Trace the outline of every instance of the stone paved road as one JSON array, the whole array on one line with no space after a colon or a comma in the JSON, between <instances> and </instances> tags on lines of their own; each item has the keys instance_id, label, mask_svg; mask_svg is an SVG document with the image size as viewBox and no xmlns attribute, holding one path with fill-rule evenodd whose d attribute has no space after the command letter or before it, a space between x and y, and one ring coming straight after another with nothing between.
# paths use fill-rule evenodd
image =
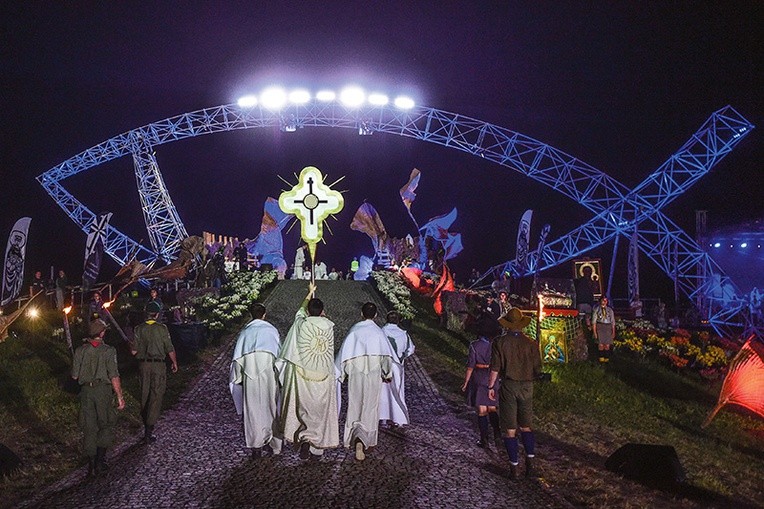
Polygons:
<instances>
[{"instance_id":1,"label":"stone paved road","mask_svg":"<svg viewBox=\"0 0 764 509\"><path fill-rule=\"evenodd\" d=\"M227 382L232 343L172 410L166 410L157 426L158 441L150 446L142 445L136 436L110 454L110 473L93 480L86 479L84 467L43 492L20 507L63 508L120 508L319 507L368 508L429 507L456 508L567 507L566 503L535 481L523 480L512 482L506 478L506 457L474 447L475 435L472 423L449 408L415 357L407 365L406 391L413 423L402 431L382 431L379 446L370 452L365 462L357 462L349 449L329 450L319 462L302 462L288 446L280 456L252 459L243 444L243 429L229 396ZM360 303L369 299L382 304L368 283L342 282L320 282L318 296L325 298L328 315L337 323L336 338L343 338L349 326L359 318ZM289 322L307 288L304 282L284 282L273 291L266 303L270 318L284 334Z\"/></svg>"}]
</instances>

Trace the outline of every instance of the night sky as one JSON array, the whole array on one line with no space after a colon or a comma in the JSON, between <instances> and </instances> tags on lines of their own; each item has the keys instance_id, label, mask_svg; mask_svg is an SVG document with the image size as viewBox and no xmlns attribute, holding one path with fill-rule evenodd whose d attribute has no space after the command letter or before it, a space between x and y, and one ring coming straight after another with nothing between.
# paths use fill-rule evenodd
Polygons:
<instances>
[{"instance_id":1,"label":"night sky","mask_svg":"<svg viewBox=\"0 0 764 509\"><path fill-rule=\"evenodd\" d=\"M77 153L122 132L181 113L227 103L272 84L337 89L350 82L391 94L408 93L420 104L480 119L528 135L574 156L633 187L676 151L713 111L729 104L758 127L710 173L666 209L667 215L694 237L694 209L708 209L710 228L764 218L761 163L764 147L762 96L762 2L549 2L392 2L344 4L326 2L5 2L1 16L2 146L0 243L19 216L32 216L26 272L57 266L79 278L85 236L35 181L35 177ZM423 173L412 211L420 223L458 207L459 216L451 231L462 232L465 249L451 264L462 281L473 266L481 270L514 257L517 222L525 209L535 209L531 246L544 223L552 224L550 240L563 235L591 216L583 207L521 174L452 149L390 135L359 136L352 130L307 128L292 134L262 129L198 137L157 147L157 158L169 191L190 234L206 230L245 238L257 235L265 197L278 195L285 186L276 175L292 179L304 166L317 165L332 181L344 174L345 209L331 225L335 233L318 252L328 265L346 269L352 255L373 254L368 237L348 229L355 210L365 199L375 205L392 237L415 232L397 193L415 166ZM146 238L130 158L122 158L67 179L63 185L95 212L114 211L113 224L136 240ZM652 263L643 257L642 296L671 294L668 276L649 277ZM298 234L297 227L285 239L285 258L291 261ZM610 261L613 244L587 254ZM614 284L614 296L626 296L625 281ZM112 261L104 266L103 277L117 270ZM569 276L567 266L547 274Z\"/></svg>"}]
</instances>

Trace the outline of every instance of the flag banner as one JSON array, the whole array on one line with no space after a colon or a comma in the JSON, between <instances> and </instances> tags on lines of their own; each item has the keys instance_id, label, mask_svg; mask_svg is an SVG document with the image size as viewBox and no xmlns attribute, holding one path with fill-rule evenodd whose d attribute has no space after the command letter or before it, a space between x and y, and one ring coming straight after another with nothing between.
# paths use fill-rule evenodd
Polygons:
<instances>
[{"instance_id":1,"label":"flag banner","mask_svg":"<svg viewBox=\"0 0 764 509\"><path fill-rule=\"evenodd\" d=\"M428 236L437 239L445 239L448 233L448 229L454 222L457 216L457 209L455 208L447 214L435 217L431 219L424 225L420 229L424 236Z\"/></svg>"},{"instance_id":2,"label":"flag banner","mask_svg":"<svg viewBox=\"0 0 764 509\"><path fill-rule=\"evenodd\" d=\"M387 232L376 209L370 203L363 203L358 209L351 222L350 229L367 234L370 238L376 252L383 248L387 240Z\"/></svg>"},{"instance_id":3,"label":"flag banner","mask_svg":"<svg viewBox=\"0 0 764 509\"><path fill-rule=\"evenodd\" d=\"M18 220L14 225L10 233L8 240L5 254L3 276L2 291L0 305L4 306L15 299L19 294L21 290L23 282L25 257L29 227L31 220L28 216Z\"/></svg>"},{"instance_id":4,"label":"flag banner","mask_svg":"<svg viewBox=\"0 0 764 509\"><path fill-rule=\"evenodd\" d=\"M448 260L453 258L459 253L463 250L462 240L461 239L461 234L458 233L456 234L449 233L447 238L444 243L444 247L445 251L444 260Z\"/></svg>"},{"instance_id":5,"label":"flag banner","mask_svg":"<svg viewBox=\"0 0 764 509\"><path fill-rule=\"evenodd\" d=\"M289 220L294 215L283 212L280 208L276 199L268 196L264 204L264 213L261 225L261 233L272 231L276 229L281 230L285 227Z\"/></svg>"},{"instance_id":6,"label":"flag banner","mask_svg":"<svg viewBox=\"0 0 764 509\"><path fill-rule=\"evenodd\" d=\"M278 201L274 198L268 197L264 203L263 214L260 231L254 242L248 243L247 248L248 253L259 258L260 264L269 264L276 270L286 270L286 262L283 255L283 239L282 230L293 216L282 211L278 205Z\"/></svg>"},{"instance_id":7,"label":"flag banner","mask_svg":"<svg viewBox=\"0 0 764 509\"><path fill-rule=\"evenodd\" d=\"M83 286L88 290L99 276L103 254L106 232L112 213L108 213L100 216L91 222L85 248L85 258L83 274Z\"/></svg>"},{"instance_id":8,"label":"flag banner","mask_svg":"<svg viewBox=\"0 0 764 509\"><path fill-rule=\"evenodd\" d=\"M401 188L399 192L403 202L406 208L410 210L412 204L416 197L416 192L421 175L420 171L416 168L411 171L409 180L406 185Z\"/></svg>"},{"instance_id":9,"label":"flag banner","mask_svg":"<svg viewBox=\"0 0 764 509\"><path fill-rule=\"evenodd\" d=\"M543 251L547 237L551 229L550 224L545 224L540 234L537 252L535 268L535 273L538 274L542 261Z\"/></svg>"},{"instance_id":10,"label":"flag banner","mask_svg":"<svg viewBox=\"0 0 764 509\"><path fill-rule=\"evenodd\" d=\"M420 228L421 235L420 236L421 248L424 253L424 257L420 257L423 263L427 263L426 242L423 240L428 237L440 243L444 251L443 259L444 261L455 257L463 248L461 240L461 234L455 233L450 233L448 230L457 218L457 209L455 208L447 214L433 218Z\"/></svg>"},{"instance_id":11,"label":"flag banner","mask_svg":"<svg viewBox=\"0 0 764 509\"><path fill-rule=\"evenodd\" d=\"M528 256L530 237L530 227L533 211L529 209L524 212L519 225L516 247L516 258L520 272L527 270L528 266Z\"/></svg>"},{"instance_id":12,"label":"flag banner","mask_svg":"<svg viewBox=\"0 0 764 509\"><path fill-rule=\"evenodd\" d=\"M630 239L628 255L628 288L629 302L634 303L639 300L639 266L638 255L639 251L638 244L638 235L636 229Z\"/></svg>"}]
</instances>

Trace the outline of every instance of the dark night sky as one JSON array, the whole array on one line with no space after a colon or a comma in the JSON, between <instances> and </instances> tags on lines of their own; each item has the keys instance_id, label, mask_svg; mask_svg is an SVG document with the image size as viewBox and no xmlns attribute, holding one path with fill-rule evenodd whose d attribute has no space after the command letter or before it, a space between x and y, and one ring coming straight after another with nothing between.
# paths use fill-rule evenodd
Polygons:
<instances>
[{"instance_id":1,"label":"dark night sky","mask_svg":"<svg viewBox=\"0 0 764 509\"><path fill-rule=\"evenodd\" d=\"M54 264L79 277L85 237L38 185L34 177L77 153L126 130L181 113L228 102L272 84L338 87L350 81L393 94L408 92L421 104L477 118L523 133L572 155L633 186L674 153L711 113L729 103L757 126L762 126L762 5L761 1L717 2L368 2L342 5L333 2L18 2L2 7L0 48L3 118L1 135L0 242L19 216L32 216L27 272ZM344 175L346 208L332 225L336 235L318 249L329 264L344 268L353 254L372 254L368 238L347 228L355 211L365 198L375 206L393 237L414 232L397 193L414 166L424 173L412 211L422 221L457 207L460 215L452 230L462 232L465 250L452 264L460 276L473 266L482 269L513 257L518 218L527 207L535 210L532 246L543 223L552 224L551 239L563 235L590 216L581 206L518 173L452 149L388 135L361 137L349 129L307 129L290 134L261 129L199 137L158 147L157 157L168 187L188 231L199 235L203 229L251 238L259 229L263 201L285 187L275 175L289 177L306 165L317 165L331 179ZM665 211L694 236L694 209L708 209L710 227L764 217L761 162L764 140L760 127L748 136L722 163ZM68 179L64 185L94 211L114 210L113 224L138 240L145 237L130 158L123 158ZM669 280L643 277L643 296L667 291ZM285 257L291 259L298 229L287 237ZM612 244L588 254L610 260ZM613 295L625 295L625 283L617 284Z\"/></svg>"}]
</instances>

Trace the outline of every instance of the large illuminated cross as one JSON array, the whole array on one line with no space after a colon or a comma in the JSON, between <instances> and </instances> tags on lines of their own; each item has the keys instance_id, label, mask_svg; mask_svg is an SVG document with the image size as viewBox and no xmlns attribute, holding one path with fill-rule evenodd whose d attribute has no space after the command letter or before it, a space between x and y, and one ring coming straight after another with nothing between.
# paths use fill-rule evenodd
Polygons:
<instances>
[{"instance_id":1,"label":"large illuminated cross","mask_svg":"<svg viewBox=\"0 0 764 509\"><path fill-rule=\"evenodd\" d=\"M279 198L279 206L284 213L293 214L301 221L301 237L308 244L312 262L315 263L315 254L316 244L323 239L323 223L331 214L335 214L341 211L344 205L344 200L340 192L333 190L323 182L323 176L319 169L310 165L303 169L299 175L298 182L291 190L283 192Z\"/></svg>"}]
</instances>

